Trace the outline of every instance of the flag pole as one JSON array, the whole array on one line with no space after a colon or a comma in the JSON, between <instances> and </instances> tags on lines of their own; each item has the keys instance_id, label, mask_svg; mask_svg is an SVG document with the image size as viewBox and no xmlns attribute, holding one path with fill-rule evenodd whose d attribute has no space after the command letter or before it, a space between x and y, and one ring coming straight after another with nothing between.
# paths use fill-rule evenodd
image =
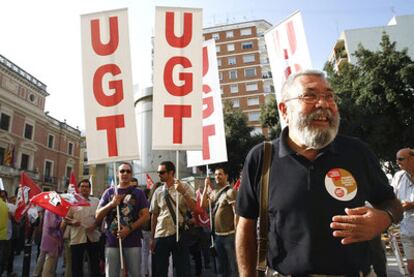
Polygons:
<instances>
[{"instance_id":1,"label":"flag pole","mask_svg":"<svg viewBox=\"0 0 414 277\"><path fill-rule=\"evenodd\" d=\"M122 244L122 239L121 239L118 234L119 245L120 255L121 271L125 270L124 269L123 255ZM114 188L115 194L118 194L117 190L117 186L116 169L116 164L117 163L113 162L113 168L114 184ZM120 213L119 206L118 204L116 208L117 216L117 223L118 231L119 233L121 228L120 223Z\"/></svg>"},{"instance_id":2,"label":"flag pole","mask_svg":"<svg viewBox=\"0 0 414 277\"><path fill-rule=\"evenodd\" d=\"M210 198L208 198L209 208L210 225L210 230L211 230L210 234L211 238L211 247L214 247L215 245L213 233L213 226L212 209L211 202ZM207 163L206 168L206 178L210 177L209 176L208 171L209 173L209 168ZM206 193L208 189L209 188L206 188Z\"/></svg>"},{"instance_id":3,"label":"flag pole","mask_svg":"<svg viewBox=\"0 0 414 277\"><path fill-rule=\"evenodd\" d=\"M179 239L179 198L178 191L176 191L176 223L177 221L176 228L176 240L178 243ZM179 180L179 150L176 150L176 164L177 180Z\"/></svg>"}]
</instances>

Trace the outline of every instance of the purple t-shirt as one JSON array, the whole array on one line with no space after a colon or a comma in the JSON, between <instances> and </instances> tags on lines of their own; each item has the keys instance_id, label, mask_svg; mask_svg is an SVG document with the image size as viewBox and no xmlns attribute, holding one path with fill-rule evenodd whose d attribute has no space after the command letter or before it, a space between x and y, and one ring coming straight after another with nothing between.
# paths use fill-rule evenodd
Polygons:
<instances>
[{"instance_id":1,"label":"purple t-shirt","mask_svg":"<svg viewBox=\"0 0 414 277\"><path fill-rule=\"evenodd\" d=\"M127 188L118 188L118 194L125 195L124 199L119 206L120 210L120 219L121 225L125 225L131 224L137 220L138 218L139 211L144 208L148 208L148 202L143 191L133 187L129 187ZM107 215L105 219L106 225L105 223L106 245L108 247L119 247L119 241L116 235L118 229L117 224L117 215L116 208L113 208ZM140 247L142 235L141 229L136 229L125 238L122 241L122 247ZM105 191L99 203L98 208L102 207L111 201L114 195L114 188L112 187Z\"/></svg>"}]
</instances>

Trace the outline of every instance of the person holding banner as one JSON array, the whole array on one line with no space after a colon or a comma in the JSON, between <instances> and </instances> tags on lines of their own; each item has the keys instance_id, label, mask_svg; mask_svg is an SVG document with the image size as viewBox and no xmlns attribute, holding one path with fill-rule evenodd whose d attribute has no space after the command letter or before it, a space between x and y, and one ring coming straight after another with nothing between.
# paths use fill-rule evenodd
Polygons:
<instances>
[{"instance_id":1,"label":"person holding banner","mask_svg":"<svg viewBox=\"0 0 414 277\"><path fill-rule=\"evenodd\" d=\"M184 216L188 210L194 211L195 205L195 194L192 188L187 184L179 181L174 178L176 169L174 164L170 161L162 161L158 167L158 172L160 179L164 184L156 189L152 196L150 211L152 215L151 220L151 234L152 268L152 276L157 277L166 277L168 273L169 261L170 253L173 258L173 263L175 267L177 276L183 277L191 275L189 256L189 246L185 239L185 235L181 232L179 242L176 241L176 204L175 200L178 192L180 214L178 225L184 226Z\"/></svg>"},{"instance_id":2,"label":"person holding banner","mask_svg":"<svg viewBox=\"0 0 414 277\"><path fill-rule=\"evenodd\" d=\"M105 262L105 271L107 277L119 277L121 266L120 251L122 250L123 256L128 272L128 276L140 276L141 242L142 234L141 227L145 222L149 220L148 202L143 191L131 186L132 166L128 163L122 162L118 169L119 184L117 188L113 187L108 188L103 194L98 206L96 213L96 222L100 222L105 218L106 228L105 233L106 237ZM121 217L117 218L117 206L119 206ZM118 232L118 219L120 222L120 229ZM123 240L119 246L119 238Z\"/></svg>"},{"instance_id":3,"label":"person holding banner","mask_svg":"<svg viewBox=\"0 0 414 277\"><path fill-rule=\"evenodd\" d=\"M236 191L232 189L228 182L228 173L224 167L219 167L215 169L214 176L217 187L214 191L209 176L205 180L205 185L203 193L203 207L207 209L208 205L207 197L210 199L212 208L213 226L212 232L214 239L217 256L217 270L218 276L238 276L237 272L235 248L235 232L236 220L235 211ZM211 190L211 194L207 192Z\"/></svg>"},{"instance_id":4,"label":"person holding banner","mask_svg":"<svg viewBox=\"0 0 414 277\"><path fill-rule=\"evenodd\" d=\"M369 242L392 224L400 221L402 216L402 208L391 187L377 159L367 146L357 139L338 135L339 123L339 114L335 95L323 72L312 70L307 70L290 76L283 86L282 101L277 105L288 125L282 132L279 138L271 142L272 147L268 193L268 206L263 217L268 219L268 231L261 241L267 242L267 276L295 276L324 275L367 276L372 273L372 261ZM236 234L236 247L240 276L254 276L256 265L256 240L257 228L256 221L259 215L263 157L263 143L254 147L246 158L236 204L236 211L240 217ZM368 201L374 207L369 207L364 204Z\"/></svg>"}]
</instances>

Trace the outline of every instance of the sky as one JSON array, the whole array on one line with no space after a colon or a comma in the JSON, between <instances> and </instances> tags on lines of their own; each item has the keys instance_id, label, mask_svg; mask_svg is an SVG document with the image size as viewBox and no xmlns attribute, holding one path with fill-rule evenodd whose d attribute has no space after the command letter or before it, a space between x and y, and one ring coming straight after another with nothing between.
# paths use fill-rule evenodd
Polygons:
<instances>
[{"instance_id":1,"label":"sky","mask_svg":"<svg viewBox=\"0 0 414 277\"><path fill-rule=\"evenodd\" d=\"M271 0L150 0L36 0L16 0L10 1L0 0L1 5L0 26L0 54L10 60L46 85L49 95L46 100L46 109L51 116L81 130L85 128L83 94L80 24L80 15L89 13L122 8L128 8L133 83L140 88L151 86L151 40L154 30L155 6L186 7L203 8L203 27L261 19L266 20L275 26L297 10L301 11L313 67L321 70L342 30L386 25L394 15L414 14L414 0L349 0L345 1L329 0L291 0L287 1Z\"/></svg>"}]
</instances>

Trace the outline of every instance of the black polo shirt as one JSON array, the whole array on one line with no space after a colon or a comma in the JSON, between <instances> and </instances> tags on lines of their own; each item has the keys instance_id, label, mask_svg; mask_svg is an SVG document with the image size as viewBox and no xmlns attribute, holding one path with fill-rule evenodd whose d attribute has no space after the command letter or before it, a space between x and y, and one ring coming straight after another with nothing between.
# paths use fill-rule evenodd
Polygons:
<instances>
[{"instance_id":1,"label":"black polo shirt","mask_svg":"<svg viewBox=\"0 0 414 277\"><path fill-rule=\"evenodd\" d=\"M375 205L387 200L395 198L393 191L375 156L359 139L339 136L329 145L323 149L314 161L310 161L292 151L287 145L288 128L285 128L280 138L272 141L273 151L269 187L269 208L268 265L282 274L304 275L309 274L331 274L340 275L353 274L361 270L367 271L370 265L369 246L367 242L344 245L340 244L341 238L334 238L330 226L333 216L346 214L344 209L364 206L366 200ZM256 220L259 212L259 185L261 174L263 150L263 144L259 144L249 152L244 165L240 187L236 203L236 213L243 217Z\"/></svg>"}]
</instances>

